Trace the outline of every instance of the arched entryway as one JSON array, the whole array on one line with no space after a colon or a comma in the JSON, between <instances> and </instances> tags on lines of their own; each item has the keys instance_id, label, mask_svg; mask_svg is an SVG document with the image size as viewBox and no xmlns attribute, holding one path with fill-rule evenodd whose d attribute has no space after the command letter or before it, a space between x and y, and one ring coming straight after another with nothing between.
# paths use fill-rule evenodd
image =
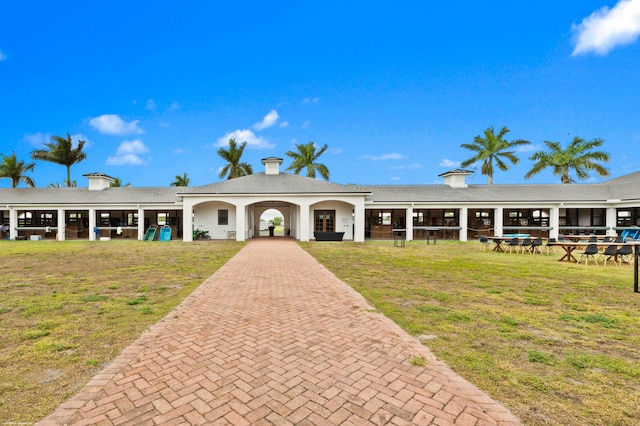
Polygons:
<instances>
[{"instance_id":1,"label":"arched entryway","mask_svg":"<svg viewBox=\"0 0 640 426\"><path fill-rule=\"evenodd\" d=\"M271 208L264 211L259 218L260 224L259 228L261 237L268 236L285 236L288 223L285 222L284 214L277 209Z\"/></svg>"},{"instance_id":2,"label":"arched entryway","mask_svg":"<svg viewBox=\"0 0 640 426\"><path fill-rule=\"evenodd\" d=\"M253 229L253 237L270 237L270 232L269 227L273 225L273 237L280 237L291 236L292 232L292 227L295 227L294 221L296 206L290 203L283 201L263 201L250 206L250 212L249 217L252 217Z\"/></svg>"}]
</instances>

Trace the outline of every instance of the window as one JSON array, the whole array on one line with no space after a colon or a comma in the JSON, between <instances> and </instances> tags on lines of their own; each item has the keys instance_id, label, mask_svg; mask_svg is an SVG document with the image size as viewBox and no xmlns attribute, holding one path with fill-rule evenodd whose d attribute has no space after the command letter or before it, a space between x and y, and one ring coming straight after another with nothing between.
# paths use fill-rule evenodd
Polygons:
<instances>
[{"instance_id":1,"label":"window","mask_svg":"<svg viewBox=\"0 0 640 426\"><path fill-rule=\"evenodd\" d=\"M222 209L218 210L218 225L228 225L228 210L226 209Z\"/></svg>"},{"instance_id":2,"label":"window","mask_svg":"<svg viewBox=\"0 0 640 426\"><path fill-rule=\"evenodd\" d=\"M630 210L617 210L617 226L631 226L633 223L632 218L632 214Z\"/></svg>"},{"instance_id":3,"label":"window","mask_svg":"<svg viewBox=\"0 0 640 426\"><path fill-rule=\"evenodd\" d=\"M110 218L110 212L100 212L99 215L99 226L109 226L111 225Z\"/></svg>"},{"instance_id":4,"label":"window","mask_svg":"<svg viewBox=\"0 0 640 426\"><path fill-rule=\"evenodd\" d=\"M25 211L23 212L18 214L18 226L20 227L27 226L31 226L32 224L33 213L29 211Z\"/></svg>"},{"instance_id":5,"label":"window","mask_svg":"<svg viewBox=\"0 0 640 426\"><path fill-rule=\"evenodd\" d=\"M417 211L419 212L413 212L413 223L414 225L423 224L424 222L424 213L421 211Z\"/></svg>"},{"instance_id":6,"label":"window","mask_svg":"<svg viewBox=\"0 0 640 426\"><path fill-rule=\"evenodd\" d=\"M385 225L391 225L392 217L392 213L390 212L379 212L378 216L378 224Z\"/></svg>"},{"instance_id":7,"label":"window","mask_svg":"<svg viewBox=\"0 0 640 426\"><path fill-rule=\"evenodd\" d=\"M167 212L158 212L157 215L157 225L159 226L163 226L168 224L168 218L169 216Z\"/></svg>"},{"instance_id":8,"label":"window","mask_svg":"<svg viewBox=\"0 0 640 426\"><path fill-rule=\"evenodd\" d=\"M138 213L133 213L131 212L127 214L127 226L137 226L138 222Z\"/></svg>"}]
</instances>

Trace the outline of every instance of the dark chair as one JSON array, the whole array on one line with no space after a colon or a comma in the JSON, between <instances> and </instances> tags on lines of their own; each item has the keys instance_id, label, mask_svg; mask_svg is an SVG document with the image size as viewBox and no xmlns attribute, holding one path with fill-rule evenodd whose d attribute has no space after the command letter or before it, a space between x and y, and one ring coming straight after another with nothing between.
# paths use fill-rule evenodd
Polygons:
<instances>
[{"instance_id":1,"label":"dark chair","mask_svg":"<svg viewBox=\"0 0 640 426\"><path fill-rule=\"evenodd\" d=\"M507 247L508 247L510 254L514 248L517 250L520 244L520 241L518 237L513 237L509 242Z\"/></svg>"},{"instance_id":2,"label":"dark chair","mask_svg":"<svg viewBox=\"0 0 640 426\"><path fill-rule=\"evenodd\" d=\"M616 261L617 253L618 249L617 245L613 244L608 246L607 246L605 250L600 254L599 258L604 260L604 266L606 266L607 261L613 259L615 265Z\"/></svg>"},{"instance_id":3,"label":"dark chair","mask_svg":"<svg viewBox=\"0 0 640 426\"><path fill-rule=\"evenodd\" d=\"M619 265L622 265L623 261L627 263L631 263L631 256L633 253L633 247L629 245L625 245L620 247L617 251L616 255L618 259Z\"/></svg>"},{"instance_id":4,"label":"dark chair","mask_svg":"<svg viewBox=\"0 0 640 426\"><path fill-rule=\"evenodd\" d=\"M479 240L482 245L482 249L484 250L488 247L490 242L486 236L481 236L480 235Z\"/></svg>"},{"instance_id":5,"label":"dark chair","mask_svg":"<svg viewBox=\"0 0 640 426\"><path fill-rule=\"evenodd\" d=\"M580 258L579 258L577 263L581 263L580 262L584 257L585 261L585 265L588 265L588 261L590 257L596 264L597 265L598 264L597 260L594 256L599 252L596 244L589 244L581 254Z\"/></svg>"},{"instance_id":6,"label":"dark chair","mask_svg":"<svg viewBox=\"0 0 640 426\"><path fill-rule=\"evenodd\" d=\"M543 244L541 236L533 240L531 244L531 252L532 254L536 253L540 253L541 254L540 248L542 245Z\"/></svg>"},{"instance_id":7,"label":"dark chair","mask_svg":"<svg viewBox=\"0 0 640 426\"><path fill-rule=\"evenodd\" d=\"M556 238L549 238L545 246L546 252L546 254L549 254L551 250L552 251L556 254L555 246L553 244L557 242Z\"/></svg>"},{"instance_id":8,"label":"dark chair","mask_svg":"<svg viewBox=\"0 0 640 426\"><path fill-rule=\"evenodd\" d=\"M608 243L612 241L610 240L612 240L610 236L605 236L602 241L604 243Z\"/></svg>"},{"instance_id":9,"label":"dark chair","mask_svg":"<svg viewBox=\"0 0 640 426\"><path fill-rule=\"evenodd\" d=\"M532 242L530 238L527 237L522 240L520 244L521 249L521 253L524 254L525 250L530 250Z\"/></svg>"},{"instance_id":10,"label":"dark chair","mask_svg":"<svg viewBox=\"0 0 640 426\"><path fill-rule=\"evenodd\" d=\"M618 236L614 239L615 244L616 243L624 243L625 237L622 236L622 235L620 235Z\"/></svg>"},{"instance_id":11,"label":"dark chair","mask_svg":"<svg viewBox=\"0 0 640 426\"><path fill-rule=\"evenodd\" d=\"M593 235L589 237L588 242L591 243L597 243L597 236Z\"/></svg>"}]
</instances>

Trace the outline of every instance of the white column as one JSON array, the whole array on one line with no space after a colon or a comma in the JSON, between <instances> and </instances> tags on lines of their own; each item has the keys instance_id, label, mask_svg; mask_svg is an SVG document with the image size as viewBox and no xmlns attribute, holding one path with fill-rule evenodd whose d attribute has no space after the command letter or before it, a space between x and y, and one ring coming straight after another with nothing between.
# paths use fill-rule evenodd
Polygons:
<instances>
[{"instance_id":1,"label":"white column","mask_svg":"<svg viewBox=\"0 0 640 426\"><path fill-rule=\"evenodd\" d=\"M96 227L96 211L94 208L90 208L89 211L89 241L96 241L96 235L94 231L94 227Z\"/></svg>"},{"instance_id":2,"label":"white column","mask_svg":"<svg viewBox=\"0 0 640 426\"><path fill-rule=\"evenodd\" d=\"M406 230L406 240L408 241L412 241L413 239L413 206L406 209L406 222L405 226Z\"/></svg>"},{"instance_id":3,"label":"white column","mask_svg":"<svg viewBox=\"0 0 640 426\"><path fill-rule=\"evenodd\" d=\"M613 228L617 226L617 209L614 207L608 207L606 210L606 226L611 228L607 230L607 235L612 236L617 236L618 234Z\"/></svg>"},{"instance_id":4,"label":"white column","mask_svg":"<svg viewBox=\"0 0 640 426\"><path fill-rule=\"evenodd\" d=\"M558 206L550 207L549 225L552 229L549 232L549 237L557 239L559 236L559 212L560 210Z\"/></svg>"},{"instance_id":5,"label":"white column","mask_svg":"<svg viewBox=\"0 0 640 426\"><path fill-rule=\"evenodd\" d=\"M503 233L503 210L505 210L501 207L499 207L494 209L494 234L497 235L502 235Z\"/></svg>"},{"instance_id":6,"label":"white column","mask_svg":"<svg viewBox=\"0 0 640 426\"><path fill-rule=\"evenodd\" d=\"M246 239L245 235L247 226L246 221L246 206L243 204L239 204L235 206L236 214L236 241L245 241Z\"/></svg>"},{"instance_id":7,"label":"white column","mask_svg":"<svg viewBox=\"0 0 640 426\"><path fill-rule=\"evenodd\" d=\"M183 201L183 242L193 242L193 216L194 212L192 202L190 198L185 197Z\"/></svg>"},{"instance_id":8,"label":"white column","mask_svg":"<svg viewBox=\"0 0 640 426\"><path fill-rule=\"evenodd\" d=\"M58 241L65 241L66 237L66 233L65 226L66 226L65 219L65 210L63 209L58 209L57 226L57 237Z\"/></svg>"},{"instance_id":9,"label":"white column","mask_svg":"<svg viewBox=\"0 0 640 426\"><path fill-rule=\"evenodd\" d=\"M299 241L306 242L310 241L310 211L309 204L305 202L300 204L300 224Z\"/></svg>"},{"instance_id":10,"label":"white column","mask_svg":"<svg viewBox=\"0 0 640 426\"><path fill-rule=\"evenodd\" d=\"M9 211L10 223L10 238L11 240L15 240L18 234L17 228L18 224L18 216L17 211L15 208L11 207Z\"/></svg>"},{"instance_id":11,"label":"white column","mask_svg":"<svg viewBox=\"0 0 640 426\"><path fill-rule=\"evenodd\" d=\"M142 208L138 206L137 215L138 219L137 230L137 235L138 233L137 239L140 241L144 239L145 232L144 225L144 208Z\"/></svg>"},{"instance_id":12,"label":"white column","mask_svg":"<svg viewBox=\"0 0 640 426\"><path fill-rule=\"evenodd\" d=\"M461 227L459 235L459 240L462 241L467 241L468 239L468 207L464 207L459 209L459 226Z\"/></svg>"},{"instance_id":13,"label":"white column","mask_svg":"<svg viewBox=\"0 0 640 426\"><path fill-rule=\"evenodd\" d=\"M365 210L364 197L358 201L355 206L354 231L354 242L365 242Z\"/></svg>"}]
</instances>

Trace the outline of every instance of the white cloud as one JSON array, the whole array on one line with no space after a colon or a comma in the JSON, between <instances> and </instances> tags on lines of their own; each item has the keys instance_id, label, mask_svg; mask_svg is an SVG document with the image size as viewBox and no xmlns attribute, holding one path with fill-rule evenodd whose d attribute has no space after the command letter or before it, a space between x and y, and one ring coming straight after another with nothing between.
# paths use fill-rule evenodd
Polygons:
<instances>
[{"instance_id":1,"label":"white cloud","mask_svg":"<svg viewBox=\"0 0 640 426\"><path fill-rule=\"evenodd\" d=\"M605 6L583 19L580 24L571 26L575 36L575 47L571 55L575 56L592 52L603 55L620 45L629 44L635 41L640 33L640 0L621 0L611 9Z\"/></svg>"},{"instance_id":2,"label":"white cloud","mask_svg":"<svg viewBox=\"0 0 640 426\"><path fill-rule=\"evenodd\" d=\"M230 139L234 138L238 145L246 141L248 147L261 149L264 148L273 148L275 145L270 144L267 140L261 137L255 135L251 130L245 129L240 129L230 132L218 139L215 145L219 147L223 147L227 146Z\"/></svg>"},{"instance_id":3,"label":"white cloud","mask_svg":"<svg viewBox=\"0 0 640 426\"><path fill-rule=\"evenodd\" d=\"M329 147L328 152L335 155L339 155L343 153L343 150L340 148L330 148Z\"/></svg>"},{"instance_id":4,"label":"white cloud","mask_svg":"<svg viewBox=\"0 0 640 426\"><path fill-rule=\"evenodd\" d=\"M0 61L2 61L6 59L7 59L7 55L0 51Z\"/></svg>"},{"instance_id":5,"label":"white cloud","mask_svg":"<svg viewBox=\"0 0 640 426\"><path fill-rule=\"evenodd\" d=\"M31 145L35 147L40 147L44 145L46 143L50 142L51 135L47 134L44 134L40 132L36 132L38 133L30 134L26 134L24 138L25 141Z\"/></svg>"},{"instance_id":6,"label":"white cloud","mask_svg":"<svg viewBox=\"0 0 640 426\"><path fill-rule=\"evenodd\" d=\"M317 97L313 98L307 98L303 99L302 103L305 104L316 104L319 102L319 98Z\"/></svg>"},{"instance_id":7,"label":"white cloud","mask_svg":"<svg viewBox=\"0 0 640 426\"><path fill-rule=\"evenodd\" d=\"M422 165L417 163L413 163L413 164L404 165L396 166L389 167L389 170L415 170L422 169Z\"/></svg>"},{"instance_id":8,"label":"white cloud","mask_svg":"<svg viewBox=\"0 0 640 426\"><path fill-rule=\"evenodd\" d=\"M287 121L283 121L279 126L281 128L287 128L289 127L289 123Z\"/></svg>"},{"instance_id":9,"label":"white cloud","mask_svg":"<svg viewBox=\"0 0 640 426\"><path fill-rule=\"evenodd\" d=\"M157 106L156 102L152 99L148 99L146 102L145 109L152 111L153 111L157 110Z\"/></svg>"},{"instance_id":10,"label":"white cloud","mask_svg":"<svg viewBox=\"0 0 640 426\"><path fill-rule=\"evenodd\" d=\"M173 111L178 110L182 107L180 105L177 101L173 101L170 105L168 109L168 111Z\"/></svg>"},{"instance_id":11,"label":"white cloud","mask_svg":"<svg viewBox=\"0 0 640 426\"><path fill-rule=\"evenodd\" d=\"M444 167L455 168L459 168L460 166L460 162L455 161L444 158L439 164L439 166Z\"/></svg>"},{"instance_id":12,"label":"white cloud","mask_svg":"<svg viewBox=\"0 0 640 426\"><path fill-rule=\"evenodd\" d=\"M540 145L529 144L525 145L522 145L517 148L516 147L516 152L523 153L537 151L541 150L544 148Z\"/></svg>"},{"instance_id":13,"label":"white cloud","mask_svg":"<svg viewBox=\"0 0 640 426\"><path fill-rule=\"evenodd\" d=\"M272 110L263 118L262 122L257 123L253 125L253 129L259 131L273 126L277 121L279 117L279 116L276 110Z\"/></svg>"},{"instance_id":14,"label":"white cloud","mask_svg":"<svg viewBox=\"0 0 640 426\"><path fill-rule=\"evenodd\" d=\"M383 154L378 156L368 155L363 156L363 158L374 161L396 160L399 160L404 158L405 157L401 154L397 153L390 153L386 154Z\"/></svg>"},{"instance_id":15,"label":"white cloud","mask_svg":"<svg viewBox=\"0 0 640 426\"><path fill-rule=\"evenodd\" d=\"M305 121L302 125L301 127L304 129L306 129L311 123L311 121Z\"/></svg>"},{"instance_id":16,"label":"white cloud","mask_svg":"<svg viewBox=\"0 0 640 426\"><path fill-rule=\"evenodd\" d=\"M121 119L118 115L112 114L106 114L93 118L89 121L89 124L101 133L117 135L138 134L143 133L142 129L138 126L139 120L135 120L127 123Z\"/></svg>"},{"instance_id":17,"label":"white cloud","mask_svg":"<svg viewBox=\"0 0 640 426\"><path fill-rule=\"evenodd\" d=\"M147 164L150 160L150 158L144 159L139 155L149 152L149 149L139 138L131 141L123 141L118 148L115 156L107 158L106 163L108 165L142 165Z\"/></svg>"}]
</instances>

